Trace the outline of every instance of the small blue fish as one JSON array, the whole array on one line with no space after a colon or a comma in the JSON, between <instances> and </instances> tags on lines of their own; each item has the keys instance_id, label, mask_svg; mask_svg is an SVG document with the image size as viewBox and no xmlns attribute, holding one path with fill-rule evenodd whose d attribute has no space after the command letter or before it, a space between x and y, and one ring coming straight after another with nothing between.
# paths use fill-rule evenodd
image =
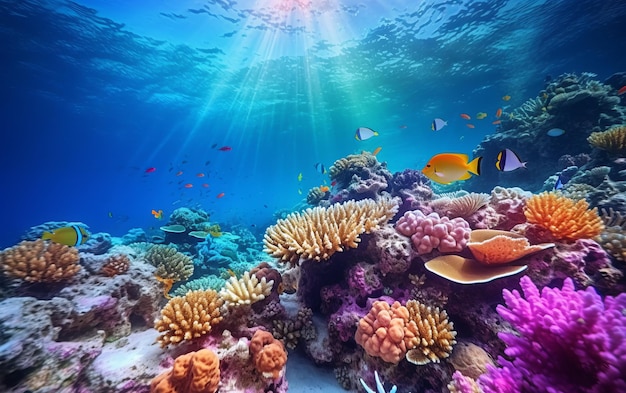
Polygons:
<instances>
[{"instance_id":1,"label":"small blue fish","mask_svg":"<svg viewBox=\"0 0 626 393\"><path fill-rule=\"evenodd\" d=\"M324 164L318 162L318 163L315 164L315 170L320 173L323 174L327 173L326 169L324 165Z\"/></svg>"},{"instance_id":2,"label":"small blue fish","mask_svg":"<svg viewBox=\"0 0 626 393\"><path fill-rule=\"evenodd\" d=\"M553 137L557 137L562 135L566 132L562 129L558 128L553 128L548 131L547 130L547 135Z\"/></svg>"},{"instance_id":3,"label":"small blue fish","mask_svg":"<svg viewBox=\"0 0 626 393\"><path fill-rule=\"evenodd\" d=\"M497 154L497 160L495 165L498 170L503 171L512 171L522 167L526 169L526 162L522 162L515 152L509 149L504 149Z\"/></svg>"},{"instance_id":4,"label":"small blue fish","mask_svg":"<svg viewBox=\"0 0 626 393\"><path fill-rule=\"evenodd\" d=\"M366 127L359 127L356 131L355 135L355 139L361 141L367 140L368 139L374 136L379 136L378 132L375 131L370 128Z\"/></svg>"},{"instance_id":5,"label":"small blue fish","mask_svg":"<svg viewBox=\"0 0 626 393\"><path fill-rule=\"evenodd\" d=\"M563 189L564 185L561 175L559 175L556 181L554 188L554 190L559 190Z\"/></svg>"},{"instance_id":6,"label":"small blue fish","mask_svg":"<svg viewBox=\"0 0 626 393\"><path fill-rule=\"evenodd\" d=\"M438 131L440 130L447 125L447 122L442 119L438 118L435 118L432 123L431 125L431 129L434 131Z\"/></svg>"}]
</instances>

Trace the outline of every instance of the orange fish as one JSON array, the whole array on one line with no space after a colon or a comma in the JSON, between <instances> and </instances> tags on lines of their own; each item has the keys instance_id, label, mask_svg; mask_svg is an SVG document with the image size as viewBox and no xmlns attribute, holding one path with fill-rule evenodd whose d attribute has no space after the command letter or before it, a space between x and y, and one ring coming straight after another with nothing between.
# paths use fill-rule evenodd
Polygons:
<instances>
[{"instance_id":1,"label":"orange fish","mask_svg":"<svg viewBox=\"0 0 626 393\"><path fill-rule=\"evenodd\" d=\"M502 109L500 108L498 108L496 112L496 115L494 115L498 118L500 118L502 114Z\"/></svg>"},{"instance_id":2,"label":"orange fish","mask_svg":"<svg viewBox=\"0 0 626 393\"><path fill-rule=\"evenodd\" d=\"M373 151L372 155L376 156L382 149L382 147L378 147Z\"/></svg>"},{"instance_id":3,"label":"orange fish","mask_svg":"<svg viewBox=\"0 0 626 393\"><path fill-rule=\"evenodd\" d=\"M209 187L209 184L205 183L204 184L203 182L202 187L207 188Z\"/></svg>"},{"instance_id":4,"label":"orange fish","mask_svg":"<svg viewBox=\"0 0 626 393\"><path fill-rule=\"evenodd\" d=\"M218 199L223 197L226 195L224 194L226 193L222 192L218 194L217 194L216 198L218 198Z\"/></svg>"},{"instance_id":5,"label":"orange fish","mask_svg":"<svg viewBox=\"0 0 626 393\"><path fill-rule=\"evenodd\" d=\"M183 186L186 188L192 188L193 186L193 184L192 183L188 183Z\"/></svg>"},{"instance_id":6,"label":"orange fish","mask_svg":"<svg viewBox=\"0 0 626 393\"><path fill-rule=\"evenodd\" d=\"M203 173L198 173L196 176L199 178L205 177L205 174Z\"/></svg>"},{"instance_id":7,"label":"orange fish","mask_svg":"<svg viewBox=\"0 0 626 393\"><path fill-rule=\"evenodd\" d=\"M163 211L161 210L157 211L153 209L151 213L156 219L162 219L162 215Z\"/></svg>"},{"instance_id":8,"label":"orange fish","mask_svg":"<svg viewBox=\"0 0 626 393\"><path fill-rule=\"evenodd\" d=\"M501 124L501 120L496 120L491 123L495 125Z\"/></svg>"},{"instance_id":9,"label":"orange fish","mask_svg":"<svg viewBox=\"0 0 626 393\"><path fill-rule=\"evenodd\" d=\"M506 95L502 97L502 100L507 101L508 101L512 98L511 97L510 95Z\"/></svg>"},{"instance_id":10,"label":"orange fish","mask_svg":"<svg viewBox=\"0 0 626 393\"><path fill-rule=\"evenodd\" d=\"M465 113L461 113L463 114L460 114L460 117L464 119L469 120L471 119L471 116Z\"/></svg>"},{"instance_id":11,"label":"orange fish","mask_svg":"<svg viewBox=\"0 0 626 393\"><path fill-rule=\"evenodd\" d=\"M325 193L326 192L330 191L330 188L328 186L324 185L319 187L320 191Z\"/></svg>"},{"instance_id":12,"label":"orange fish","mask_svg":"<svg viewBox=\"0 0 626 393\"><path fill-rule=\"evenodd\" d=\"M176 174L176 176L179 176L183 174L183 171L178 171Z\"/></svg>"},{"instance_id":13,"label":"orange fish","mask_svg":"<svg viewBox=\"0 0 626 393\"><path fill-rule=\"evenodd\" d=\"M476 127L472 124L468 123L469 124L466 124L467 127L472 129Z\"/></svg>"},{"instance_id":14,"label":"orange fish","mask_svg":"<svg viewBox=\"0 0 626 393\"><path fill-rule=\"evenodd\" d=\"M620 88L617 93L618 95L622 95L622 94L626 93L626 86L624 86Z\"/></svg>"}]
</instances>

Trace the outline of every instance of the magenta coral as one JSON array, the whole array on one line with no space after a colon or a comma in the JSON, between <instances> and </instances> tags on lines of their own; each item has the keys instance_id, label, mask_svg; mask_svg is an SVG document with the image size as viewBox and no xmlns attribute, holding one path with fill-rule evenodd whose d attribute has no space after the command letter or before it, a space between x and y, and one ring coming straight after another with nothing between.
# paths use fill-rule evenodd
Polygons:
<instances>
[{"instance_id":1,"label":"magenta coral","mask_svg":"<svg viewBox=\"0 0 626 393\"><path fill-rule=\"evenodd\" d=\"M461 218L450 219L447 217L441 217L436 213L431 213L427 215L418 210L414 210L405 213L398 221L395 226L396 230L403 235L411 237L412 242L415 249L420 255L429 253L436 249L442 252L459 252L464 248L469 238L471 230L468 222Z\"/></svg>"},{"instance_id":2,"label":"magenta coral","mask_svg":"<svg viewBox=\"0 0 626 393\"><path fill-rule=\"evenodd\" d=\"M603 300L592 288L576 291L572 279L566 279L562 289L544 287L541 292L526 275L519 281L524 295L516 291L503 290L506 306L497 306L498 313L517 330L518 334L501 332L499 336L506 344L505 354L512 358L511 362L500 359L501 369L490 368L487 374L481 376L480 381L485 393L508 391L583 392L626 392L626 293L615 297L608 296ZM513 390L511 379L519 381ZM522 378L515 377L519 373Z\"/></svg>"}]
</instances>

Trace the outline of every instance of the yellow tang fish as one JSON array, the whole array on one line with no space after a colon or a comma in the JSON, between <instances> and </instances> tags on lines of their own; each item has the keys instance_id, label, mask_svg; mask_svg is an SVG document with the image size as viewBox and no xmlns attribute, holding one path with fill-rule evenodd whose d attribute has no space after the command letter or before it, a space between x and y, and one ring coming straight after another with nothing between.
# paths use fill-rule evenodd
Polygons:
<instances>
[{"instance_id":1,"label":"yellow tang fish","mask_svg":"<svg viewBox=\"0 0 626 393\"><path fill-rule=\"evenodd\" d=\"M89 237L89 233L82 227L75 225L64 227L57 229L53 232L44 232L41 238L45 240L47 239L51 240L56 243L63 244L69 246L77 246L83 244L87 241Z\"/></svg>"},{"instance_id":2,"label":"yellow tang fish","mask_svg":"<svg viewBox=\"0 0 626 393\"><path fill-rule=\"evenodd\" d=\"M478 114L477 112L476 119L477 119L481 120L487 117L488 116L487 113L483 112L479 112Z\"/></svg>"},{"instance_id":3,"label":"yellow tang fish","mask_svg":"<svg viewBox=\"0 0 626 393\"><path fill-rule=\"evenodd\" d=\"M422 173L430 179L441 184L449 184L455 181L469 179L472 173L480 176L480 163L483 157L477 157L468 163L469 158L468 155L456 153L442 153L433 156L422 170Z\"/></svg>"}]
</instances>

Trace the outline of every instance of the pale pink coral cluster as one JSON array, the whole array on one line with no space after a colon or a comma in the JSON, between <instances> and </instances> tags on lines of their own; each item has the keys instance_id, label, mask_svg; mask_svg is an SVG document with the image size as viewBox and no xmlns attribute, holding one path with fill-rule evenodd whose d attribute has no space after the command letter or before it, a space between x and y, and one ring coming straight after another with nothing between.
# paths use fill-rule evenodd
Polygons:
<instances>
[{"instance_id":1,"label":"pale pink coral cluster","mask_svg":"<svg viewBox=\"0 0 626 393\"><path fill-rule=\"evenodd\" d=\"M469 238L471 230L468 222L459 217L452 219L445 217L441 217L436 213L431 213L427 215L418 210L414 210L405 213L397 222L395 226L396 230L400 233L411 238L414 247L418 254L427 254L436 249L442 252L459 252L464 248Z\"/></svg>"}]
</instances>

